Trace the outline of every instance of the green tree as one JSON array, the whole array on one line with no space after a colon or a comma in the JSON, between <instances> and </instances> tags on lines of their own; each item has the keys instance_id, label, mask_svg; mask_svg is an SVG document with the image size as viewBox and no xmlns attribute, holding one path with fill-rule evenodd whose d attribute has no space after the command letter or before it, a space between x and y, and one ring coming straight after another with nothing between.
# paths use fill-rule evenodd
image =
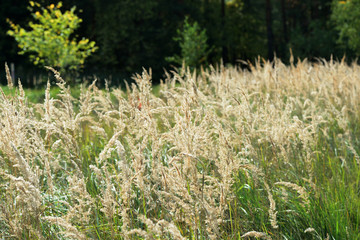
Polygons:
<instances>
[{"instance_id":1,"label":"green tree","mask_svg":"<svg viewBox=\"0 0 360 240\"><path fill-rule=\"evenodd\" d=\"M357 55L360 55L360 0L355 0L339 1L335 0L333 2L331 18L334 22L336 26L336 29L339 33L339 39L338 39L340 43L346 45L350 48L355 51Z\"/></svg>"},{"instance_id":2,"label":"green tree","mask_svg":"<svg viewBox=\"0 0 360 240\"><path fill-rule=\"evenodd\" d=\"M62 7L62 3L52 4L45 8L39 4L32 1L31 0L29 9L32 13L32 15L36 22L29 22L29 28L32 30L27 30L13 23L9 19L8 21L12 30L8 30L7 34L15 38L20 49L19 54L23 54L28 53L31 61L36 65L58 67L62 71L69 70L67 69L75 70L83 66L85 59L93 53L97 48L94 42L84 38L78 41L74 38L70 39L71 36L83 20L75 15L75 6L70 10L63 12L59 9ZM40 8L40 11L36 11L35 8Z\"/></svg>"},{"instance_id":3,"label":"green tree","mask_svg":"<svg viewBox=\"0 0 360 240\"><path fill-rule=\"evenodd\" d=\"M175 55L166 59L170 62L173 62L181 65L184 61L186 66L194 67L198 67L202 64L206 62L208 53L209 53L207 41L206 30L201 30L201 29L197 22L191 23L189 22L188 17L185 17L183 29L177 29L177 37L174 38L175 41L179 43L181 51L181 56Z\"/></svg>"}]
</instances>

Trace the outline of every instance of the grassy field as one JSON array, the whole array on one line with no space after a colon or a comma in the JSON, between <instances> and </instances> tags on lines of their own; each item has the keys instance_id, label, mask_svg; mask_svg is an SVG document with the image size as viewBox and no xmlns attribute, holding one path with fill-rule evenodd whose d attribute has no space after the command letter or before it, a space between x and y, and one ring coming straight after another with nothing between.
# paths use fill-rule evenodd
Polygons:
<instances>
[{"instance_id":1,"label":"grassy field","mask_svg":"<svg viewBox=\"0 0 360 240\"><path fill-rule=\"evenodd\" d=\"M342 62L322 62L311 64L305 61L286 66L276 59L274 63L260 62L246 70L229 67L212 67L196 74L183 70L170 74L154 92L151 83L151 74L144 72L134 78L136 82L125 90L117 89L100 90L94 85L70 89L56 71L57 86L49 86L43 91L24 91L21 87L3 86L0 95L0 235L3 239L250 239L360 239L360 65L349 65Z\"/></svg>"}]
</instances>

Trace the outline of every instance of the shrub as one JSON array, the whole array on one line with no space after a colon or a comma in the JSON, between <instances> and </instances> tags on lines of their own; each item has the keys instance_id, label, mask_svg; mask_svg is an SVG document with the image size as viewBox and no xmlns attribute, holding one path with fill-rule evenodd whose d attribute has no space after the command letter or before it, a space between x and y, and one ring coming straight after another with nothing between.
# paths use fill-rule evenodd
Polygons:
<instances>
[{"instance_id":1,"label":"shrub","mask_svg":"<svg viewBox=\"0 0 360 240\"><path fill-rule=\"evenodd\" d=\"M7 31L8 35L14 37L17 42L20 49L19 54L23 54L28 53L31 61L36 65L58 67L62 72L66 69L71 69L76 70L84 64L85 59L93 53L97 48L94 42L84 38L79 41L71 37L74 32L79 26L82 20L75 15L75 7L63 12L59 9L62 7L62 3L52 4L46 8L39 6L41 5L30 0L30 10L34 19L37 22L29 22L29 31L13 23L9 19L8 21L12 30ZM40 11L35 11L35 8L40 8Z\"/></svg>"}]
</instances>

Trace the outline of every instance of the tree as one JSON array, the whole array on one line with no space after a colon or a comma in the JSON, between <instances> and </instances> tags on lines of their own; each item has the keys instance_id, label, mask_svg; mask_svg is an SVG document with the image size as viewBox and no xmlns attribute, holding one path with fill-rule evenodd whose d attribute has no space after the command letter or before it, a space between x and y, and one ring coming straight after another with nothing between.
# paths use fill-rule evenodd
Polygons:
<instances>
[{"instance_id":1,"label":"tree","mask_svg":"<svg viewBox=\"0 0 360 240\"><path fill-rule=\"evenodd\" d=\"M317 61L318 58L329 58L332 56L335 58L341 58L344 53L343 49L340 49L336 44L337 33L329 20L331 12L331 3L327 0L305 0L301 1L295 0L280 0L276 1L273 1L273 20L274 40L276 48L276 55L285 61L289 60L290 54L289 48L292 52L296 59L298 56L300 59L307 58L311 61ZM348 51L346 56L350 56Z\"/></svg>"},{"instance_id":2,"label":"tree","mask_svg":"<svg viewBox=\"0 0 360 240\"><path fill-rule=\"evenodd\" d=\"M209 53L208 48L207 42L206 29L202 30L196 21L192 25L186 16L184 23L183 29L177 29L178 36L173 39L180 44L181 52L181 56L176 55L172 57L168 57L167 60L170 62L174 62L180 64L184 62L186 66L189 66L193 68L199 67L203 63L206 61L208 53Z\"/></svg>"},{"instance_id":3,"label":"tree","mask_svg":"<svg viewBox=\"0 0 360 240\"><path fill-rule=\"evenodd\" d=\"M32 30L27 30L13 23L9 19L8 21L12 30L8 30L7 34L15 38L18 43L18 47L21 49L19 54L24 54L28 53L31 61L36 65L58 67L61 72L69 69L76 70L84 64L85 59L93 53L97 48L94 42L83 37L79 42L75 38L70 39L71 36L79 26L82 20L74 14L76 8L74 7L69 11L61 12L62 3L60 2L55 5L53 4L45 8L39 4L32 1L31 0L29 9L32 13L32 15L36 22L29 22L29 28ZM40 8L40 11L35 11L35 8Z\"/></svg>"},{"instance_id":4,"label":"tree","mask_svg":"<svg viewBox=\"0 0 360 240\"><path fill-rule=\"evenodd\" d=\"M333 6L332 11L331 18L334 22L336 26L336 29L339 33L339 42L345 45L348 45L351 49L355 51L357 55L360 55L360 0L348 0L346 1L333 1Z\"/></svg>"},{"instance_id":5,"label":"tree","mask_svg":"<svg viewBox=\"0 0 360 240\"><path fill-rule=\"evenodd\" d=\"M222 36L222 58L225 63L228 62L228 53L226 43L225 29L226 25L226 7L225 0L221 0L221 18Z\"/></svg>"},{"instance_id":6,"label":"tree","mask_svg":"<svg viewBox=\"0 0 360 240\"><path fill-rule=\"evenodd\" d=\"M238 60L253 60L260 55L265 57L267 53L267 45L266 30L265 6L263 0L233 0L231 1L226 1L226 23L225 30L226 28L225 37L228 51L227 51L229 63L239 63ZM211 26L208 25L207 31L210 32ZM209 35L209 39L213 38L215 34Z\"/></svg>"}]
</instances>

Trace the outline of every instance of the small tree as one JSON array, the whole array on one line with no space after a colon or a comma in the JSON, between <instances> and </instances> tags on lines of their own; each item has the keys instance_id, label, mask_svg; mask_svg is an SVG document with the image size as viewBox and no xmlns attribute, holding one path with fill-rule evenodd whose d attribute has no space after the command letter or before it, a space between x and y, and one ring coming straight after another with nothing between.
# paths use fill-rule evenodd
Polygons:
<instances>
[{"instance_id":1,"label":"small tree","mask_svg":"<svg viewBox=\"0 0 360 240\"><path fill-rule=\"evenodd\" d=\"M360 0L352 0L342 1L334 0L333 2L331 19L333 20L339 33L339 42L343 44L348 45L351 49L355 51L357 55L360 55Z\"/></svg>"},{"instance_id":2,"label":"small tree","mask_svg":"<svg viewBox=\"0 0 360 240\"><path fill-rule=\"evenodd\" d=\"M165 59L169 62L173 62L181 65L184 61L186 66L194 67L198 67L206 61L208 53L209 53L208 48L207 41L206 30L201 30L201 29L197 22L192 23L194 24L190 24L187 16L184 21L183 29L177 29L177 36L173 39L179 43L181 51L181 56L176 55Z\"/></svg>"},{"instance_id":3,"label":"small tree","mask_svg":"<svg viewBox=\"0 0 360 240\"><path fill-rule=\"evenodd\" d=\"M12 30L8 30L7 34L15 38L20 49L19 54L29 53L30 60L36 65L58 67L62 71L69 69L76 70L84 64L84 60L96 50L95 42L88 40L90 39L82 38L79 42L75 38L70 39L71 36L78 27L82 20L74 14L76 8L74 7L69 11L61 12L62 3L60 1L57 5L52 4L45 8L40 6L40 4L30 1L30 5L29 9L32 13L32 15L36 22L29 22L29 28L32 30L27 30L13 23L9 19L8 21ZM35 11L34 8L40 8L40 11Z\"/></svg>"}]
</instances>

